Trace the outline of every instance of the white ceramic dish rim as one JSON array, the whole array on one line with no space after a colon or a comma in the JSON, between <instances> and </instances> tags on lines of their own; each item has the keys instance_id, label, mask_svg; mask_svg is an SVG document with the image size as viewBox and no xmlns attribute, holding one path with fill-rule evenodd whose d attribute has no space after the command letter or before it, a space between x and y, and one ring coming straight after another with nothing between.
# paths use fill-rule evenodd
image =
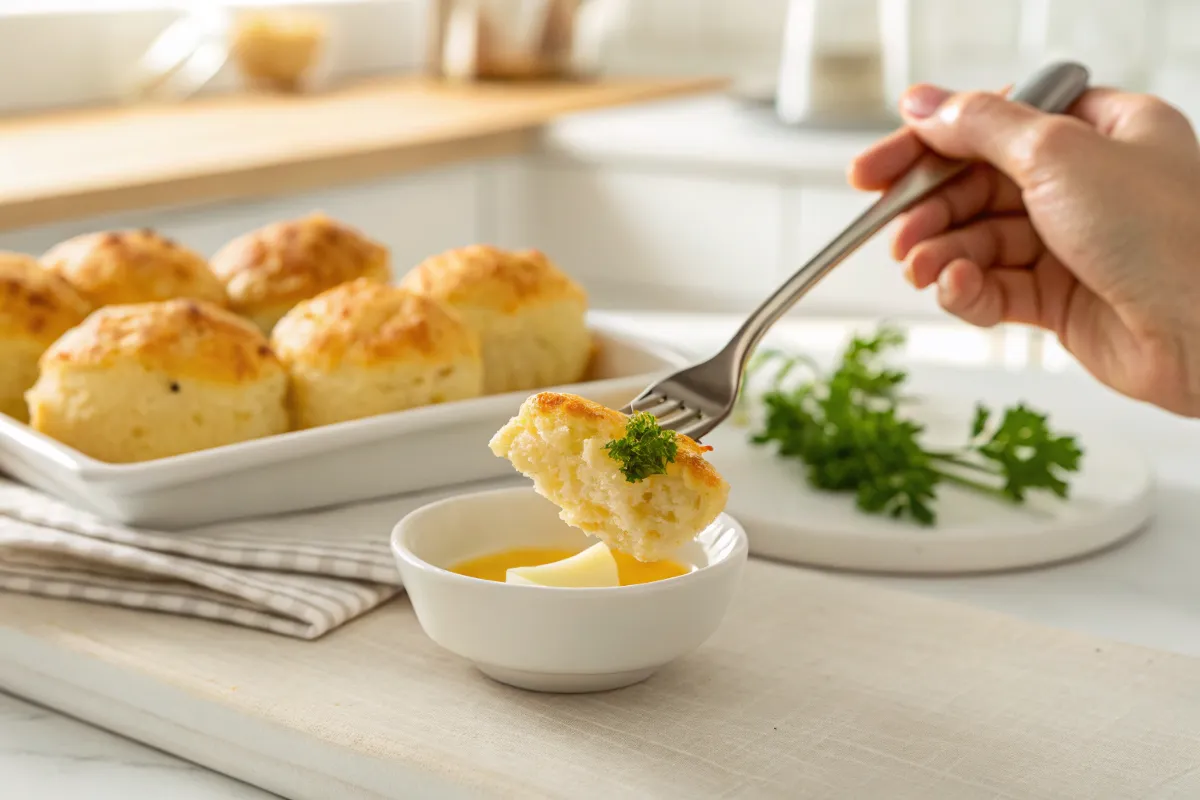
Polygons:
<instances>
[{"instance_id":1,"label":"white ceramic dish rim","mask_svg":"<svg viewBox=\"0 0 1200 800\"><path fill-rule=\"evenodd\" d=\"M155 485L177 483L183 472L188 481L205 478L229 469L229 459L236 457L238 469L260 467L279 460L281 447L286 447L288 459L328 452L331 443L340 449L376 439L376 430L386 428L389 436L427 430L440 425L461 422L465 411L487 412L484 403L504 401L515 409L530 394L537 391L576 392L614 387L636 376L620 376L604 379L480 397L427 406L342 422L306 430L292 431L243 442L162 458L127 464L112 464L95 459L4 415L0 415L0 434L21 447L39 454L75 476L89 482L104 483L140 478ZM641 350L675 366L682 366L687 360L680 352L659 342L648 342L589 317L589 328L629 347Z\"/></svg>"},{"instance_id":2,"label":"white ceramic dish rim","mask_svg":"<svg viewBox=\"0 0 1200 800\"><path fill-rule=\"evenodd\" d=\"M804 531L805 543L827 542L839 543L851 538L868 546L891 548L921 546L942 548L958 546L977 547L993 544L1000 536L1007 542L1058 540L1064 532L1083 529L1098 522L1096 514L1104 514L1107 526L1122 532L1100 536L1096 548L1115 543L1144 529L1153 516L1159 487L1154 467L1141 451L1114 438L1102 437L1089 433L1084 463L1122 464L1132 486L1127 485L1130 503L1116 509L1106 506L1077 518L1057 516L1057 512L1070 507L1076 498L1074 494L1065 499L1039 494L1030 495L1024 507L1030 516L1018 529L1005 520L998 529L975 525L959 530L938 524L925 528L910 522L893 521L885 517L860 516L862 512L854 511L849 522L840 519L837 525L823 529L811 528ZM793 536L799 526L789 526L750 510L764 508L759 498L740 512L757 527L786 531L783 536ZM854 500L853 493L841 495L810 488L797 472L798 486L801 491L837 500L852 509ZM932 421L952 421L965 430L971 419L965 414L937 412L921 422L927 425ZM715 440L705 439L707 443L722 447L721 435L731 435L738 428L727 421ZM779 457L772 446L769 451L777 465L787 468L794 464ZM979 498L980 503L994 502L1005 508L999 499ZM851 568L815 561L820 567ZM748 426L739 432L748 440L750 431ZM732 495L732 503L740 503L740 498ZM887 525L883 530L872 526ZM855 520L865 523L855 527Z\"/></svg>"},{"instance_id":3,"label":"white ceramic dish rim","mask_svg":"<svg viewBox=\"0 0 1200 800\"><path fill-rule=\"evenodd\" d=\"M700 580L702 574L716 570L734 568L749 555L749 540L745 529L735 518L724 512L707 528L696 534L697 540L714 527L728 528L734 532L735 544L721 553L719 557L682 575L642 584L612 587L560 587L502 583L463 575L429 563L414 553L405 541L406 527L423 517L435 514L447 507L466 501L481 501L489 497L533 493L532 486L524 485L465 493L435 501L410 512L397 523L390 538L393 555L413 567L442 580L465 585L482 584L507 587L502 590L530 593L566 594L573 597L594 596L611 596L614 592L627 596L671 591L688 580ZM701 544L707 557L712 552Z\"/></svg>"}]
</instances>

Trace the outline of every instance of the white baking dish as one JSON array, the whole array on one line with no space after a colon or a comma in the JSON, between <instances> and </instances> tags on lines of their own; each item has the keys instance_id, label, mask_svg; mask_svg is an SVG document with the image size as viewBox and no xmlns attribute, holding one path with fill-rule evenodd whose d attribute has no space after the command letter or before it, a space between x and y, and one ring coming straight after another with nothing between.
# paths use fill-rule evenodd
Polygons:
<instances>
[{"instance_id":1,"label":"white baking dish","mask_svg":"<svg viewBox=\"0 0 1200 800\"><path fill-rule=\"evenodd\" d=\"M493 433L515 414L528 392L519 392L414 409L140 463L115 465L94 460L0 413L0 469L34 487L107 519L147 527L174 529L225 520L317 508L515 474L508 463L492 454L486 445ZM681 355L620 335L593 319L592 328L599 346L588 382L553 389L574 393L613 407L621 407L653 380L682 364Z\"/></svg>"}]
</instances>

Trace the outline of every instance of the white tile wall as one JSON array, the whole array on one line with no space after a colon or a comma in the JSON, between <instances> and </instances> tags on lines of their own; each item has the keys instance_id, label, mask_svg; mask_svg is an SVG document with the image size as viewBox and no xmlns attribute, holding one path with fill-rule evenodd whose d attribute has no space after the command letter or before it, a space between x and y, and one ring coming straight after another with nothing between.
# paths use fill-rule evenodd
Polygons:
<instances>
[{"instance_id":1,"label":"white tile wall","mask_svg":"<svg viewBox=\"0 0 1200 800\"><path fill-rule=\"evenodd\" d=\"M890 233L885 230L866 244L822 281L804 301L805 311L832 315L867 314L925 317L941 315L932 292L917 293L903 278L902 267L890 257ZM806 185L787 188L784 200L784 235L783 258L779 266L778 280L782 281L807 261L838 234L874 200L876 196L856 192L847 188Z\"/></svg>"},{"instance_id":2,"label":"white tile wall","mask_svg":"<svg viewBox=\"0 0 1200 800\"><path fill-rule=\"evenodd\" d=\"M97 16L87 14L78 14L58 20L52 36L48 36L45 18L40 16L17 16L4 19L0 34L0 98L0 112L44 106L46 97L54 98L51 104L78 104L111 94L110 86L114 83L113 67L106 49L93 46ZM169 15L146 13L147 18L169 19ZM59 53L70 53L70 57L61 57Z\"/></svg>"},{"instance_id":3,"label":"white tile wall","mask_svg":"<svg viewBox=\"0 0 1200 800\"><path fill-rule=\"evenodd\" d=\"M754 49L777 46L785 18L788 0L743 0L739 2L715 2L709 14L696 14L712 21L707 29L737 48Z\"/></svg>"},{"instance_id":4,"label":"white tile wall","mask_svg":"<svg viewBox=\"0 0 1200 800\"><path fill-rule=\"evenodd\" d=\"M696 46L701 44L716 31L711 22L712 13L704 13L693 0L657 0L651 3L644 3L634 0L634 6L641 6L645 9L639 12L639 19L645 19L645 40L661 43L667 46Z\"/></svg>"},{"instance_id":5,"label":"white tile wall","mask_svg":"<svg viewBox=\"0 0 1200 800\"><path fill-rule=\"evenodd\" d=\"M1166 0L1162 5L1162 10L1158 22L1158 28L1154 33L1158 36L1158 40L1169 55L1187 58L1194 63L1200 62L1200 3L1195 0Z\"/></svg>"},{"instance_id":6,"label":"white tile wall","mask_svg":"<svg viewBox=\"0 0 1200 800\"><path fill-rule=\"evenodd\" d=\"M1200 3L1196 0L883 0L908 5L913 23L911 81L931 81L955 87L1000 87L1034 64L1056 56L1083 59L1094 71L1097 81L1157 92L1180 105L1195 118L1200 118ZM657 60L674 73L683 62L698 73L711 68L743 70L754 78L777 66L787 0L634 0L629 29L614 58L617 70L626 61L644 70Z\"/></svg>"},{"instance_id":7,"label":"white tile wall","mask_svg":"<svg viewBox=\"0 0 1200 800\"><path fill-rule=\"evenodd\" d=\"M492 220L481 227L488 239L506 247L538 246L588 287L596 307L747 312L833 238L874 199L828 180L798 183L792 177L762 173L740 174L702 169L674 170L643 162L583 163L551 155L493 165L483 183ZM917 293L903 280L901 267L891 259L887 235L880 235L838 268L804 300L803 315L944 319L931 292Z\"/></svg>"},{"instance_id":8,"label":"white tile wall","mask_svg":"<svg viewBox=\"0 0 1200 800\"><path fill-rule=\"evenodd\" d=\"M776 284L783 225L782 187L774 183L626 168L616 165L596 166L534 161L524 170L500 175L497 194L501 199L496 239L504 246L540 246L584 284L598 307L700 308L707 310L746 310L759 300Z\"/></svg>"},{"instance_id":9,"label":"white tile wall","mask_svg":"<svg viewBox=\"0 0 1200 800\"><path fill-rule=\"evenodd\" d=\"M1163 8L1158 2L1130 2L1126 0L1090 0L1084 5L1066 0L1025 0L1032 21L1029 26L1030 32L1042 34L1029 43L1033 49L1051 58L1068 57L1079 59L1090 66L1097 83L1134 87L1145 87L1150 64L1148 58L1152 49L1157 49L1157 43L1150 40L1152 15Z\"/></svg>"},{"instance_id":10,"label":"white tile wall","mask_svg":"<svg viewBox=\"0 0 1200 800\"><path fill-rule=\"evenodd\" d=\"M912 40L909 82L926 81L954 88L1002 87L1012 80L1013 75L1019 72L1022 1L994 2L987 0L914 0L910 5Z\"/></svg>"},{"instance_id":11,"label":"white tile wall","mask_svg":"<svg viewBox=\"0 0 1200 800\"><path fill-rule=\"evenodd\" d=\"M0 113L113 101L130 90L140 57L159 34L179 16L178 4L164 0L128 5L97 0L93 4L77 2L68 10L49 10L32 1L26 8L8 8L0 1ZM282 7L296 5L327 16L330 22L329 46L318 73L341 76L383 71L407 70L419 65L425 34L425 0L281 0L273 4ZM228 91L241 83L232 64L227 64L205 91ZM261 4L261 0L228 0L231 9Z\"/></svg>"}]
</instances>

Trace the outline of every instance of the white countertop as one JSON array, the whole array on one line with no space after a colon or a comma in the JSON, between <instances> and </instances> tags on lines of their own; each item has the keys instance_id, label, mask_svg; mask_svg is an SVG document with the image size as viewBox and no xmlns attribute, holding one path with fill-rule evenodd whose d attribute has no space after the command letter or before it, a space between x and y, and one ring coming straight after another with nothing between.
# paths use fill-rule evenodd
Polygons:
<instances>
[{"instance_id":1,"label":"white countertop","mask_svg":"<svg viewBox=\"0 0 1200 800\"><path fill-rule=\"evenodd\" d=\"M5 694L0 694L0 781L4 798L52 800L85 798L89 800L216 800L262 800L273 795L181 760Z\"/></svg>"},{"instance_id":2,"label":"white countertop","mask_svg":"<svg viewBox=\"0 0 1200 800\"><path fill-rule=\"evenodd\" d=\"M776 118L772 107L718 94L575 114L547 126L542 135L542 150L549 156L560 156L583 162L648 162L658 168L673 167L802 177L843 182L848 161L886 131L881 129L861 131L815 130L787 126Z\"/></svg>"},{"instance_id":3,"label":"white countertop","mask_svg":"<svg viewBox=\"0 0 1200 800\"><path fill-rule=\"evenodd\" d=\"M1047 410L1070 419L1086 440L1087 427L1100 425L1133 438L1155 464L1160 478L1159 511L1150 529L1122 547L1071 564L1012 574L964 578L863 577L915 591L982 606L1047 624L1200 657L1200 584L1194 577L1200 562L1200 537L1195 536L1195 522L1200 519L1200 422L1178 419L1103 391L1086 378L1071 372L1051 377L1051 393L1042 382L1039 399L1052 403ZM71 798L258 798L270 795L167 755L5 695L0 695L0 768L6 797ZM647 335L678 340L685 335L697 353L712 349L735 323L729 318L702 323L690 317L652 318L637 316L629 321ZM999 402L1021 396L1036 379L1022 372L982 382L968 372L942 369L929 377L940 387L957 381L975 395Z\"/></svg>"}]
</instances>

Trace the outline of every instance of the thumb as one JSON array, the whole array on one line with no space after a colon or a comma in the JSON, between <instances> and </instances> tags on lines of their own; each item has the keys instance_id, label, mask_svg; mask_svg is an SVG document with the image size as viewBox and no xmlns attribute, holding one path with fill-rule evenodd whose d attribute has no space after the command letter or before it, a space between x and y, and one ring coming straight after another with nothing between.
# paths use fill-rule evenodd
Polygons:
<instances>
[{"instance_id":1,"label":"thumb","mask_svg":"<svg viewBox=\"0 0 1200 800\"><path fill-rule=\"evenodd\" d=\"M1048 114L1023 103L1015 102L993 93L973 92L954 94L933 86L919 85L910 89L901 100L901 111L909 127L928 147L947 157L986 161L1009 176L1021 189L1026 190L1041 182L1050 171L1089 156L1098 135L1091 127L1079 120L1061 115Z\"/></svg>"}]
</instances>

